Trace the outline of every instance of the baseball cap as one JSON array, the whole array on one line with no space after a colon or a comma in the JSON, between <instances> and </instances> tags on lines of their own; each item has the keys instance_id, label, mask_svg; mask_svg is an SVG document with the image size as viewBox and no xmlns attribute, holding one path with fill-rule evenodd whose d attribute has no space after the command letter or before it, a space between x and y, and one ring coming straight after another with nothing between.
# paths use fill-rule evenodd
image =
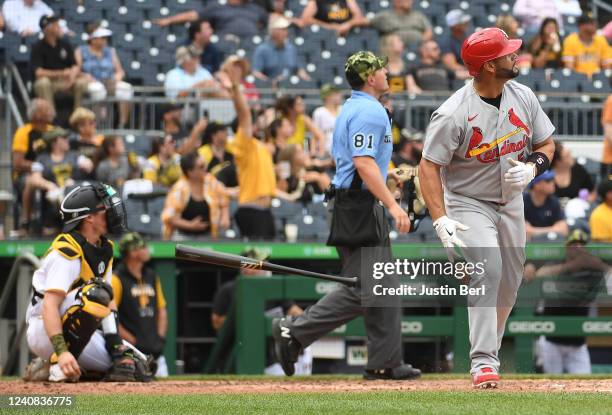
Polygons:
<instances>
[{"instance_id":1,"label":"baseball cap","mask_svg":"<svg viewBox=\"0 0 612 415\"><path fill-rule=\"evenodd\" d=\"M61 137L68 138L70 132L62 128L56 127L44 133L42 137L43 140L48 143L52 142L55 138Z\"/></svg>"},{"instance_id":2,"label":"baseball cap","mask_svg":"<svg viewBox=\"0 0 612 415\"><path fill-rule=\"evenodd\" d=\"M345 67L345 73L348 77L349 73L358 75L361 80L365 81L369 75L380 69L386 67L388 62L388 57L380 57L369 51L360 51L351 55L347 60Z\"/></svg>"},{"instance_id":3,"label":"baseball cap","mask_svg":"<svg viewBox=\"0 0 612 415\"><path fill-rule=\"evenodd\" d=\"M538 176L533 179L530 184L530 187L532 187L537 183L541 181L546 181L554 179L555 175L554 171L550 170L546 170L545 172Z\"/></svg>"},{"instance_id":4,"label":"baseball cap","mask_svg":"<svg viewBox=\"0 0 612 415\"><path fill-rule=\"evenodd\" d=\"M282 16L280 16L271 20L271 21L268 28L271 32L271 30L280 29L286 29L290 27L291 23L289 20Z\"/></svg>"},{"instance_id":5,"label":"baseball cap","mask_svg":"<svg viewBox=\"0 0 612 415\"><path fill-rule=\"evenodd\" d=\"M184 46L178 47L175 53L175 58L177 65L181 65L187 60L194 57L198 57L199 53L195 50L195 48Z\"/></svg>"},{"instance_id":6,"label":"baseball cap","mask_svg":"<svg viewBox=\"0 0 612 415\"><path fill-rule=\"evenodd\" d=\"M43 30L50 24L56 22L60 20L60 17L55 15L45 15L40 18L39 23L41 30Z\"/></svg>"},{"instance_id":7,"label":"baseball cap","mask_svg":"<svg viewBox=\"0 0 612 415\"><path fill-rule=\"evenodd\" d=\"M459 9L453 9L447 13L445 18L447 26L450 27L457 25L466 23L471 21L471 16L465 13Z\"/></svg>"},{"instance_id":8,"label":"baseball cap","mask_svg":"<svg viewBox=\"0 0 612 415\"><path fill-rule=\"evenodd\" d=\"M566 239L566 245L568 245L572 243L579 242L583 244L587 244L589 239L588 235L584 230L580 229L573 229L568 235Z\"/></svg>"},{"instance_id":9,"label":"baseball cap","mask_svg":"<svg viewBox=\"0 0 612 415\"><path fill-rule=\"evenodd\" d=\"M110 29L102 27L99 27L93 31L89 36L89 39L102 38L111 36L113 32Z\"/></svg>"},{"instance_id":10,"label":"baseball cap","mask_svg":"<svg viewBox=\"0 0 612 415\"><path fill-rule=\"evenodd\" d=\"M124 256L130 252L134 250L146 247L146 243L142 237L138 232L129 232L122 237L119 243L119 250L122 256Z\"/></svg>"},{"instance_id":11,"label":"baseball cap","mask_svg":"<svg viewBox=\"0 0 612 415\"><path fill-rule=\"evenodd\" d=\"M249 258L261 261L266 261L269 257L270 256L259 249L257 248L251 247L244 249L241 253L241 255Z\"/></svg>"},{"instance_id":12,"label":"baseball cap","mask_svg":"<svg viewBox=\"0 0 612 415\"><path fill-rule=\"evenodd\" d=\"M331 84L327 83L326 83L322 85L320 89L320 93L321 99L324 99L331 94L336 92L340 92L340 89Z\"/></svg>"}]
</instances>

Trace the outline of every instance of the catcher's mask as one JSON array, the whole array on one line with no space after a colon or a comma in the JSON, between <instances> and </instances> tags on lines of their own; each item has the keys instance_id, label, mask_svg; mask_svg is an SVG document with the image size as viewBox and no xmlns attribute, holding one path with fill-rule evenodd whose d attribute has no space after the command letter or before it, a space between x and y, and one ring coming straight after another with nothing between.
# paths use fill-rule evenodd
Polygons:
<instances>
[{"instance_id":1,"label":"catcher's mask","mask_svg":"<svg viewBox=\"0 0 612 415\"><path fill-rule=\"evenodd\" d=\"M64 224L61 232L69 232L76 228L83 219L92 214L101 211L105 211L108 231L112 234L119 234L125 231L127 227L126 214L125 208L121 199L113 187L105 184L90 184L75 187L61 202L60 213Z\"/></svg>"}]
</instances>

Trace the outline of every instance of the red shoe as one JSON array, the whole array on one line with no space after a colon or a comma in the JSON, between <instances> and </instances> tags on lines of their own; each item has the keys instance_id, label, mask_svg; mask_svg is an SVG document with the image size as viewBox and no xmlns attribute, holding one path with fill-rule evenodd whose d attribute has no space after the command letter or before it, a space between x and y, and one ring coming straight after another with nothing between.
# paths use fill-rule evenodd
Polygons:
<instances>
[{"instance_id":1,"label":"red shoe","mask_svg":"<svg viewBox=\"0 0 612 415\"><path fill-rule=\"evenodd\" d=\"M484 367L473 375L473 387L478 389L497 388L500 380L500 376L493 368L489 367Z\"/></svg>"}]
</instances>

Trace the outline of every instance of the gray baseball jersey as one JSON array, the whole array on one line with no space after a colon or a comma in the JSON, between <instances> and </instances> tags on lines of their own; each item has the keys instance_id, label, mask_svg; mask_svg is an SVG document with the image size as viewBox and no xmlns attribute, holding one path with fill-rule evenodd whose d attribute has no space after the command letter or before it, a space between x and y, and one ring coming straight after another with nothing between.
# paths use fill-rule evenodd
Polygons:
<instances>
[{"instance_id":1,"label":"gray baseball jersey","mask_svg":"<svg viewBox=\"0 0 612 415\"><path fill-rule=\"evenodd\" d=\"M499 110L481 99L473 87L473 81L457 91L434 112L427 130L424 146L423 157L430 161L443 166L441 170L444 188L454 193L480 200L501 203L506 203L518 195L518 191L512 193L503 176L510 167L508 159L524 161L531 150L533 144L538 144L551 136L555 129L548 117L543 111L534 93L527 87L515 81L508 81L504 87Z\"/></svg>"},{"instance_id":2,"label":"gray baseball jersey","mask_svg":"<svg viewBox=\"0 0 612 415\"><path fill-rule=\"evenodd\" d=\"M549 138L554 131L554 127L540 106L534 94L529 88L514 81L507 81L504 87L499 110L479 97L471 82L456 92L433 113L426 135L423 158L442 166L441 172L444 189L444 198L447 215L469 227L467 231L459 231L458 236L467 246L461 249L465 260L484 263L485 273L481 276L471 275L470 287L487 286L486 295L481 298L470 298L472 304L468 309L471 350L471 373L475 373L485 366L499 370L500 364L498 355L508 315L514 304L522 278L525 258L524 248L526 241L523 200L520 196L520 190L513 190L505 183L504 174L510 168L509 159L525 161L533 146Z\"/></svg>"}]
</instances>

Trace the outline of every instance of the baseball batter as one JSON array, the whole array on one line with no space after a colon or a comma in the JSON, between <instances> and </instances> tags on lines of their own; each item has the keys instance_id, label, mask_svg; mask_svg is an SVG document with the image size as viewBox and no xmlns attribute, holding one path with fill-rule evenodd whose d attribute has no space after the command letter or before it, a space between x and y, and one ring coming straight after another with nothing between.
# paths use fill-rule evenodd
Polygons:
<instances>
[{"instance_id":1,"label":"baseball batter","mask_svg":"<svg viewBox=\"0 0 612 415\"><path fill-rule=\"evenodd\" d=\"M469 317L471 371L474 387L483 388L496 387L499 381L499 351L507 318L514 304L523 273L526 237L522 193L532 179L548 169L554 150L554 144L551 137L554 127L540 106L534 93L527 87L512 80L518 75L516 60L522 41L509 39L505 32L497 28L486 28L471 35L462 46L462 57L474 79L444 102L433 114L427 131L419 174L422 190L437 233L452 261L455 247L459 247L466 261L485 263L485 274L471 277L470 286L486 286L486 297L469 299L468 313Z\"/></svg>"}]
</instances>

